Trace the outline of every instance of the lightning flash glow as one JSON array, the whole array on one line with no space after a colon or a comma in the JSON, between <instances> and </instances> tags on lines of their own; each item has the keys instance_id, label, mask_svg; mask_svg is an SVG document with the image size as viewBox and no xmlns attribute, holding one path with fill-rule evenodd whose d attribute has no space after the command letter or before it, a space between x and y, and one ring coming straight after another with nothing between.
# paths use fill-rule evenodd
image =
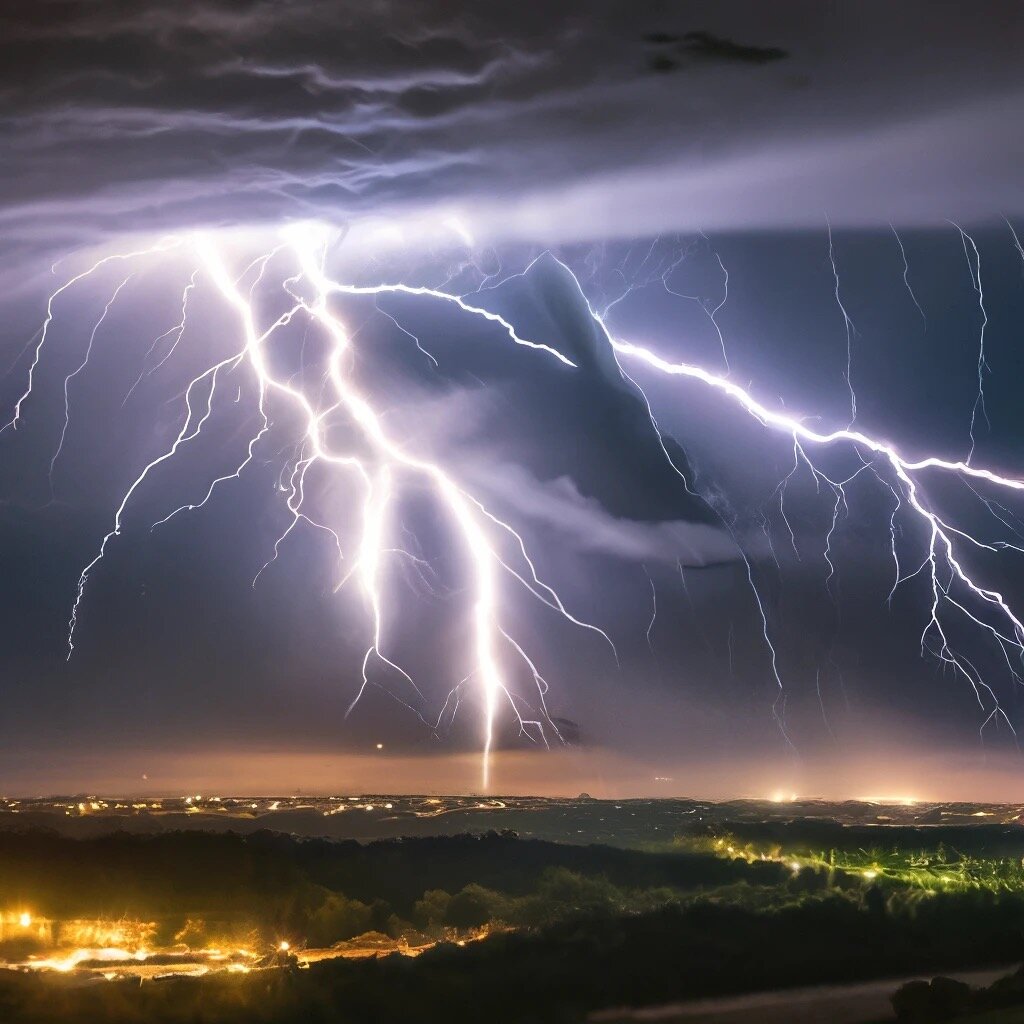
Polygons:
<instances>
[{"instance_id":1,"label":"lightning flash glow","mask_svg":"<svg viewBox=\"0 0 1024 1024\"><path fill-rule=\"evenodd\" d=\"M245 267L231 267L227 248L212 234L165 239L150 247L104 257L63 284L49 298L25 387L7 427L17 429L29 400L61 295L112 262L127 266L172 252L191 255L193 268L181 298L181 320L151 343L147 359L162 341L167 347L153 371L170 359L187 325L193 292L208 284L236 317L238 342L232 351L190 380L183 394L183 424L168 448L142 468L117 505L111 527L79 578L68 625L68 658L73 655L82 605L91 579L124 524L125 512L142 483L204 431L218 402L242 400L243 388L228 387L227 378L246 368L254 385L252 401L258 426L235 470L212 480L200 502L179 506L153 526L206 504L217 488L242 475L282 406L298 417L301 435L296 456L281 477L290 519L269 560L277 559L283 541L302 524L328 534L343 568L338 588L356 582L368 615L368 640L350 713L369 687L380 687L434 728L454 717L468 688L482 707L482 783L487 788L500 715L511 715L521 734L543 744L563 739L546 705L547 681L508 627L506 585L520 587L573 625L594 632L615 650L606 632L572 614L552 587L543 581L517 529L488 509L450 470L392 436L370 390L358 384L351 366L356 343L337 308L347 297L401 294L430 303L443 303L499 332L528 359L553 359L571 373L576 365L551 339L522 337L512 322L484 307L477 295L397 281L366 285L334 280L326 270L330 233L319 225L291 226ZM984 410L983 380L986 367L983 339L978 362L978 395L971 417L971 456L962 460L931 453L915 457L853 426L818 431L803 419L767 405L731 377L722 341L725 374L667 358L635 341L617 337L586 298L574 274L584 305L619 364L624 379L648 400L626 368L689 382L709 391L788 441L794 464L776 492L784 521L786 485L803 466L833 497L832 523L823 552L832 577L831 545L848 483L865 471L894 499L889 528L896 587L922 573L930 582L930 596L920 646L967 681L983 711L981 729L998 716L1013 730L993 687L951 640L950 618L957 617L995 646L1017 684L1024 651L1024 625L1005 597L968 568L967 550L1024 552L1016 543L980 539L943 517L925 498L923 480L934 473L967 483L995 518L1008 525L993 494L1024 492L1024 480L974 464L974 421ZM414 676L389 654L390 602L384 575L386 560L394 554L419 564L419 556L396 545L395 510L404 488L426 488L443 512L464 552L471 596L467 613L468 648L459 654L461 681L452 687L438 717L428 716ZM356 551L346 553L341 535L307 508L307 484L314 469L333 472L360 500ZM297 320L327 345L324 375L312 388L301 374L279 375L267 351L278 334ZM860 469L845 479L832 479L813 461L813 450L846 445L860 456ZM91 335L83 360L64 381L64 422L50 475L68 433L72 381L86 369L97 329L131 276L124 272ZM915 522L922 545L918 568L904 573L897 545L897 522ZM257 291L277 272L275 283L286 298L281 315L261 325ZM757 590L748 557L740 551L759 610L773 678L783 692L766 610ZM961 230L982 312L980 261L972 239ZM840 301L847 340L846 378L854 420L857 401L850 378L852 323ZM338 442L338 421L349 427L345 445ZM671 464L652 414L651 427Z\"/></svg>"}]
</instances>

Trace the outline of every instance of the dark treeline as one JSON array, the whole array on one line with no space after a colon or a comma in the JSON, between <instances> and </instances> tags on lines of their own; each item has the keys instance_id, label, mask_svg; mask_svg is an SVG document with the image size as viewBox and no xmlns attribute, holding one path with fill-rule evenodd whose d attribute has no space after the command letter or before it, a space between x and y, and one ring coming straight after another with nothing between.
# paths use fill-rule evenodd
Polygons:
<instances>
[{"instance_id":1,"label":"dark treeline","mask_svg":"<svg viewBox=\"0 0 1024 1024\"><path fill-rule=\"evenodd\" d=\"M789 883L791 873L781 864L725 860L708 853L647 853L600 846L572 846L518 838L510 833L379 841L369 844L297 838L266 832L245 836L228 833L184 832L147 836L118 834L78 841L41 830L0 834L0 910L21 911L56 920L131 918L153 923L157 943L167 946L185 936L190 944L269 944L282 939L311 946L328 946L371 932L418 944L447 936L447 929L473 929L487 924L534 929L580 911L643 912L690 894L741 885L761 891ZM44 951L40 940L19 934L0 942L0 956L15 960Z\"/></svg>"},{"instance_id":2,"label":"dark treeline","mask_svg":"<svg viewBox=\"0 0 1024 1024\"><path fill-rule=\"evenodd\" d=\"M765 886L783 881L789 874L782 865L723 860L711 854L676 853L654 854L595 845L584 847L521 839L510 833L379 841L370 844L294 838L271 831L242 836L230 833L182 832L151 836L120 834L75 841L41 829L20 833L0 833L0 898L5 904L22 903L47 916L157 915L207 911L258 910L261 905L279 903L283 893L302 900L326 889L366 903L383 900L398 914L410 914L425 891L440 889L454 892L472 883L515 896L533 891L544 869L563 869L588 877L602 877L618 887L689 889L720 886L742 881Z\"/></svg>"}]
</instances>

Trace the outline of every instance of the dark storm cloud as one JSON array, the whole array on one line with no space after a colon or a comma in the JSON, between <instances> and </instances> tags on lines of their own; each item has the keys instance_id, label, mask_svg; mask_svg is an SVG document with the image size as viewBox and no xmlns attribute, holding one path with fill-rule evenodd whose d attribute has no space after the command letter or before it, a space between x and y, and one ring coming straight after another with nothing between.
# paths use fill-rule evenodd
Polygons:
<instances>
[{"instance_id":1,"label":"dark storm cloud","mask_svg":"<svg viewBox=\"0 0 1024 1024\"><path fill-rule=\"evenodd\" d=\"M767 47L744 45L731 40L702 31L693 31L686 34L683 48L695 54L706 58L757 64L762 64L781 59L787 56L787 52L777 47Z\"/></svg>"},{"instance_id":2,"label":"dark storm cloud","mask_svg":"<svg viewBox=\"0 0 1024 1024\"><path fill-rule=\"evenodd\" d=\"M735 561L739 556L736 542L723 527L718 514L680 478L695 479L685 451L668 436L660 440L652 425L651 414L635 385L624 377L594 321L574 276L547 254L534 261L525 272L479 294L479 300L513 320L530 336L543 338L573 359L577 368L568 376L546 360L510 358L506 365L495 352L488 357L491 373L486 387L437 389L436 379L428 378L423 391L405 391L395 403L390 420L422 450L428 448L492 507L506 512L512 521L537 528L580 557L605 554L630 563L645 562L699 566ZM449 343L446 359L468 366L479 360L479 339L474 336L463 351ZM661 444L673 455L670 466Z\"/></svg>"},{"instance_id":3,"label":"dark storm cloud","mask_svg":"<svg viewBox=\"0 0 1024 1024\"><path fill-rule=\"evenodd\" d=\"M788 56L787 51L774 47L749 46L702 31L690 31L681 38L670 33L658 32L647 34L644 39L654 47L650 62L651 69L658 72L677 71L681 65L677 55L690 56L705 59L753 64L763 64L782 59Z\"/></svg>"},{"instance_id":4,"label":"dark storm cloud","mask_svg":"<svg viewBox=\"0 0 1024 1024\"><path fill-rule=\"evenodd\" d=\"M1024 15L1017 5L991 4L980 14L958 5L906 4L588 4L237 3L199 2L173 4L50 2L17 5L0 19L0 99L5 142L0 219L8 237L74 239L138 228L318 216L340 221L365 212L401 213L447 203L462 207L483 232L542 235L544 241L675 228L818 224L825 209L837 224L983 217L1018 212L1020 137L1013 129L1022 91L1018 61ZM679 66L670 78L650 72L651 47Z\"/></svg>"}]
</instances>

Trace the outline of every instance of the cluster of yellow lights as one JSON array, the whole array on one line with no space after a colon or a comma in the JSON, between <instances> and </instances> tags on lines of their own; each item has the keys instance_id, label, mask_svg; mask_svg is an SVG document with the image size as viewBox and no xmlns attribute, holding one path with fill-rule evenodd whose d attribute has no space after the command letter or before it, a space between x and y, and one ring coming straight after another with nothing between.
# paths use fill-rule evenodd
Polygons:
<instances>
[{"instance_id":1,"label":"cluster of yellow lights","mask_svg":"<svg viewBox=\"0 0 1024 1024\"><path fill-rule=\"evenodd\" d=\"M392 810L394 805L390 802L386 802L381 804L368 803L364 804L355 803L354 806L348 804L340 803L336 806L322 812L324 817L329 817L344 813L351 809L362 809L366 811L383 810ZM357 800L360 798L348 798L351 800Z\"/></svg>"},{"instance_id":2,"label":"cluster of yellow lights","mask_svg":"<svg viewBox=\"0 0 1024 1024\"><path fill-rule=\"evenodd\" d=\"M38 930L39 937L48 939L49 949L19 962L0 963L0 968L37 972L75 973L108 980L176 976L200 976L215 972L243 973L280 966L283 958L297 957L300 967L337 956L381 956L396 952L413 958L435 944L431 941L413 947L404 938L384 948L374 942L364 948L356 941L325 949L306 949L304 944L296 947L293 940L277 938L268 948L254 934L240 947L232 941L195 948L182 941L167 949L154 944L156 925L152 922L125 919L117 920L92 919L52 921L25 910L0 912L0 927ZM491 929L484 926L457 940L460 946L486 937ZM182 939L191 922L175 938Z\"/></svg>"},{"instance_id":3,"label":"cluster of yellow lights","mask_svg":"<svg viewBox=\"0 0 1024 1024\"><path fill-rule=\"evenodd\" d=\"M64 973L85 969L109 979L135 973L157 955L164 955L168 952L151 948L156 928L156 923L124 919L119 920L87 919L57 922L38 916L27 910L0 913L0 935L4 928L31 932L47 939L52 949L44 955L34 955L22 962L3 965L33 971L53 971ZM157 969L177 973L202 974L214 969L248 973L261 955L248 948L224 949L215 946L192 950L181 945L170 952L181 954L181 963L177 965L161 961ZM286 941L277 947L284 952L290 947Z\"/></svg>"}]
</instances>

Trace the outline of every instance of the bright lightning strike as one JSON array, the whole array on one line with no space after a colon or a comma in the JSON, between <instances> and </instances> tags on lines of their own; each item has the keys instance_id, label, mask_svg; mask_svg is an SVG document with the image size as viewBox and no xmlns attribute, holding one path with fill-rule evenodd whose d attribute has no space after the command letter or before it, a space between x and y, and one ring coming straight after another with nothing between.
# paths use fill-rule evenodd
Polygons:
<instances>
[{"instance_id":1,"label":"bright lightning strike","mask_svg":"<svg viewBox=\"0 0 1024 1024\"><path fill-rule=\"evenodd\" d=\"M503 625L500 577L506 574L573 624L596 632L611 645L606 632L572 616L554 590L542 581L520 535L467 492L442 466L417 456L388 434L370 398L356 386L344 364L351 347L350 334L330 306L333 295L377 295L397 292L451 302L464 312L499 326L515 344L552 356L570 368L575 365L555 348L520 337L508 320L450 293L399 284L368 288L334 282L323 271L324 244L319 232L294 228L286 232L284 245L296 264L283 286L292 299L291 308L263 330L258 325L252 295L276 249L249 265L259 265L259 277L246 293L239 283L247 272L234 276L214 238L200 235L190 242L202 270L239 319L241 347L192 379L184 392L185 421L169 448L144 467L124 494L97 554L81 572L68 626L68 658L73 655L80 611L90 578L123 528L126 509L145 479L199 435L211 417L226 375L246 364L255 377L260 428L250 440L246 456L233 472L215 479L199 502L179 507L152 525L158 526L182 512L203 507L219 485L238 477L253 458L254 450L270 428L270 399L281 398L297 411L304 426L304 453L292 472L287 505L293 519L274 547L273 559L290 532L302 521L330 532L336 543L340 560L344 555L338 535L303 511L306 475L319 462L348 473L363 494L361 537L353 562L343 581L356 576L371 621L371 640L362 659L362 683L348 711L383 673L396 676L409 691L408 697L392 694L410 709L424 698L412 676L386 653L387 599L382 578L385 558L395 550L390 540L389 514L403 479L425 482L445 509L462 542L472 568L471 678L477 681L484 709L482 781L487 788L499 705L507 704L524 735L548 743L548 732L560 735L545 706L546 682L533 661ZM326 381L331 397L325 405L291 381L275 376L265 349L273 334L301 315L320 330L330 346ZM94 273L111 260L149 254L148 250L103 259L56 291L47 304L47 318L31 369L36 370L53 316L54 299L72 285ZM340 451L327 438L333 417L343 416L358 429L362 444ZM537 691L532 702L514 692L508 680L510 656L524 666ZM184 329L189 292L197 285L194 272L183 294L181 321L158 339L173 337L172 352ZM521 568L501 551L503 539L512 538ZM95 328L82 363L69 377L64 388L88 363ZM32 380L16 407L14 426L32 389ZM125 283L121 283L103 311L97 330ZM461 682L445 704L458 701Z\"/></svg>"},{"instance_id":2,"label":"bright lightning strike","mask_svg":"<svg viewBox=\"0 0 1024 1024\"><path fill-rule=\"evenodd\" d=\"M199 281L209 281L238 322L238 343L231 353L194 376L184 390L184 422L169 447L145 466L123 495L95 556L81 571L68 625L68 656L73 655L80 611L90 579L124 525L125 510L148 477L202 433L231 375L245 367L253 380L258 427L236 469L211 481L202 500L176 508L152 526L204 506L218 487L240 476L271 428L273 411L279 401L297 415L301 428L300 454L280 482L291 520L273 547L272 562L291 533L303 523L328 533L346 570L338 586L355 579L367 611L370 632L352 710L368 687L396 683L386 691L434 729L457 712L468 684L474 683L483 709L482 782L488 787L499 712L507 706L523 735L547 743L549 733L561 738L547 708L548 685L533 659L506 628L507 602L501 581L510 580L574 625L596 632L611 645L606 632L571 615L554 589L542 581L519 532L488 509L439 462L428 460L391 434L371 396L354 380L350 367L355 341L333 304L340 298L397 294L445 304L500 331L529 358L552 358L571 372L576 364L548 340L524 338L510 321L456 291L397 282L360 285L332 279L325 269L328 233L308 226L286 229L278 245L234 272L219 242L211 235L161 241L151 248L105 257L63 284L50 297L26 384L8 426L19 426L55 315L55 302L63 293L113 261L133 261L183 247L191 251L197 264L182 294L180 321L154 341L147 356L167 337L173 340L154 370L168 361L184 332L190 298ZM728 375L663 357L650 348L615 335L585 297L579 280L572 274L591 317L617 359L624 379L634 384L650 410L646 395L622 365L631 362L644 372L686 380L709 390L787 440L793 450L793 468L775 492L795 553L800 557L784 506L786 484L803 465L832 496L832 523L823 545L829 583L835 575L830 546L847 499L845 487L863 471L869 471L894 497L889 529L896 577L895 587L923 572L930 581L930 605L921 639L922 653L932 653L968 681L989 722L998 715L1013 729L993 690L970 660L952 647L946 616L957 614L996 644L1014 678L1020 680L1014 663L1024 657L1024 625L1002 594L976 579L965 565L962 549L1024 550L1008 543L982 541L945 520L923 495L922 478L931 472L957 478L970 486L1013 492L1024 490L1024 481L973 464L973 414L971 455L965 460L905 456L894 445L852 427L816 431L800 418L763 403ZM420 712L424 697L412 675L389 654L390 607L385 578L387 558L397 555L422 562L392 540L394 511L404 487L426 485L454 529L470 566L469 650L464 651L466 675L452 690L433 724ZM341 475L361 497L359 541L347 555L338 533L306 511L307 476L316 466ZM327 345L326 371L315 389L308 389L301 376L278 376L267 353L272 339L295 320L303 320ZM288 260L289 272L280 280L290 308L263 326L254 296L276 259ZM898 521L906 513L918 524L925 539L920 568L905 576L897 548ZM860 455L861 469L843 479L832 479L814 464L810 451L845 445ZM756 586L751 560L741 549L782 700L783 687L767 611ZM65 419L55 463L68 429L68 385L85 369L96 333L129 277L123 279L105 306L80 366L65 379ZM841 303L830 230L829 253L847 334L846 376L854 418L857 404L850 377L852 323ZM983 319L985 314L977 246L961 231ZM332 427L339 419L353 428L355 441L340 447ZM978 364L978 407L984 412L982 385L986 365L982 332ZM715 316L728 296L728 274L719 260L724 279L722 303L706 310L722 343ZM529 700L512 685L516 669L533 683ZM976 492L989 510L1005 524L1000 505ZM651 426L670 465L671 459L652 414ZM398 325L434 363L415 335ZM243 283L252 269L259 270L247 289ZM232 402L242 401L240 385ZM651 581L655 617L657 596Z\"/></svg>"}]
</instances>

